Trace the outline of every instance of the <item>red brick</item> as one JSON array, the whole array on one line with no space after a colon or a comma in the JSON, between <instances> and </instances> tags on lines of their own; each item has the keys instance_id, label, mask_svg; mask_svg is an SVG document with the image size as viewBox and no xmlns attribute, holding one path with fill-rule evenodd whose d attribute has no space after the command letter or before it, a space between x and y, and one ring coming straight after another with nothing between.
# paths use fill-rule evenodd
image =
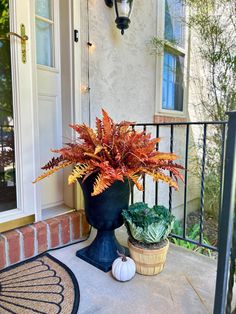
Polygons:
<instances>
[{"instance_id":1,"label":"red brick","mask_svg":"<svg viewBox=\"0 0 236 314\"><path fill-rule=\"evenodd\" d=\"M9 253L9 259L11 264L15 263L19 261L20 261L20 234L16 231L11 231L4 233L4 235L7 239L9 250L8 255Z\"/></svg>"},{"instance_id":2,"label":"red brick","mask_svg":"<svg viewBox=\"0 0 236 314\"><path fill-rule=\"evenodd\" d=\"M59 244L59 220L53 218L45 221L49 226L50 232L51 248L57 247Z\"/></svg>"},{"instance_id":3,"label":"red brick","mask_svg":"<svg viewBox=\"0 0 236 314\"><path fill-rule=\"evenodd\" d=\"M64 215L56 218L60 221L61 227L61 231L62 235L61 233L62 243L64 244L68 243L70 240L70 226L69 215Z\"/></svg>"},{"instance_id":4,"label":"red brick","mask_svg":"<svg viewBox=\"0 0 236 314\"><path fill-rule=\"evenodd\" d=\"M4 268L6 265L6 259L5 244L5 240L1 235L0 237L0 269Z\"/></svg>"},{"instance_id":5,"label":"red brick","mask_svg":"<svg viewBox=\"0 0 236 314\"><path fill-rule=\"evenodd\" d=\"M187 119L183 117L179 117L163 116L155 115L154 118L154 123L163 123L178 122L186 122L187 120Z\"/></svg>"},{"instance_id":6,"label":"red brick","mask_svg":"<svg viewBox=\"0 0 236 314\"><path fill-rule=\"evenodd\" d=\"M32 227L31 226L27 226L19 229L23 236L24 246L24 254L25 258L28 258L33 256L34 254L34 231Z\"/></svg>"},{"instance_id":7,"label":"red brick","mask_svg":"<svg viewBox=\"0 0 236 314\"><path fill-rule=\"evenodd\" d=\"M88 223L84 212L81 214L82 218L82 236L88 235L90 229L90 225Z\"/></svg>"},{"instance_id":8,"label":"red brick","mask_svg":"<svg viewBox=\"0 0 236 314\"><path fill-rule=\"evenodd\" d=\"M74 240L79 239L81 235L80 230L81 216L79 212L75 212L70 214L72 226L72 239Z\"/></svg>"},{"instance_id":9,"label":"red brick","mask_svg":"<svg viewBox=\"0 0 236 314\"><path fill-rule=\"evenodd\" d=\"M37 238L38 246L38 253L40 253L44 252L48 249L47 236L47 224L43 222L37 222L39 223L35 223L34 226L36 229Z\"/></svg>"}]
</instances>

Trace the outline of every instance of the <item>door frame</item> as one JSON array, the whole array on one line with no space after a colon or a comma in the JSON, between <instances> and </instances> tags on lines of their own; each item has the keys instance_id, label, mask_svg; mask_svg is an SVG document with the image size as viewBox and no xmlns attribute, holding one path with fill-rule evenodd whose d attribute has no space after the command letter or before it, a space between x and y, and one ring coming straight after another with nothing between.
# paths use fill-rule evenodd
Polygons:
<instances>
[{"instance_id":1,"label":"door frame","mask_svg":"<svg viewBox=\"0 0 236 314\"><path fill-rule=\"evenodd\" d=\"M79 37L79 41L73 43L74 48L73 51L73 55L72 59L74 61L72 74L74 81L73 87L74 91L73 90L74 98L74 123L83 123L82 114L82 109L81 88L82 84L81 79L81 72L82 53L81 30L81 17L80 0L72 0L73 7L71 11L73 14L73 27L71 31L78 30ZM78 183L74 183L74 202L76 211L83 208L84 204L83 197L83 193Z\"/></svg>"}]
</instances>

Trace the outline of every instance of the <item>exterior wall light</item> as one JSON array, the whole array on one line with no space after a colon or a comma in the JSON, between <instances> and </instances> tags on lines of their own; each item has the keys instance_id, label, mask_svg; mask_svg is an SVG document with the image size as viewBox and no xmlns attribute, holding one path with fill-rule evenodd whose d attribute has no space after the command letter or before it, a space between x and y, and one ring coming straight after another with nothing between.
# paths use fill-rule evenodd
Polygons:
<instances>
[{"instance_id":1,"label":"exterior wall light","mask_svg":"<svg viewBox=\"0 0 236 314\"><path fill-rule=\"evenodd\" d=\"M112 6L113 8L113 2L115 5L116 19L115 21L117 25L117 28L121 30L121 34L123 35L124 34L124 30L128 28L129 27L131 11L132 11L133 1L134 0L105 0L106 5L111 8Z\"/></svg>"}]
</instances>

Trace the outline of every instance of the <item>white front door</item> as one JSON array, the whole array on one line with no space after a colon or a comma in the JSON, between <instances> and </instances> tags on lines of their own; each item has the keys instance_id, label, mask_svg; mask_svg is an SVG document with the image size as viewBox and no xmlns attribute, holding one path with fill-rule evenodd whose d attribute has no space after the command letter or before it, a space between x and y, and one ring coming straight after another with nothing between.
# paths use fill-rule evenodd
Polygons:
<instances>
[{"instance_id":1,"label":"white front door","mask_svg":"<svg viewBox=\"0 0 236 314\"><path fill-rule=\"evenodd\" d=\"M0 56L1 60L0 77L0 86L1 90L0 105L0 127L1 131L0 140L1 147L0 154L0 174L1 178L0 187L0 223L28 216L34 214L34 210L36 206L35 187L31 184L35 174L35 162L34 139L35 137L33 103L34 103L34 82L33 78L34 62L34 58L31 47L33 35L33 31L31 27L31 21L30 0L21 1L11 0L0 0ZM28 37L28 41L22 41L16 34L21 35L25 27L25 33ZM24 53L24 43L27 47Z\"/></svg>"},{"instance_id":2,"label":"white front door","mask_svg":"<svg viewBox=\"0 0 236 314\"><path fill-rule=\"evenodd\" d=\"M37 116L38 120L39 158L39 163L41 166L48 162L54 154L49 149L59 149L62 145L62 112L61 91L60 40L60 31L59 27L60 23L59 0L35 0L35 20L36 42L37 81L37 97L38 109ZM54 175L46 179L40 183L41 187L40 208L48 208L63 204L64 199L63 186L63 171Z\"/></svg>"},{"instance_id":3,"label":"white front door","mask_svg":"<svg viewBox=\"0 0 236 314\"><path fill-rule=\"evenodd\" d=\"M80 105L80 42L75 44L73 36L73 24L78 26L79 14L79 2L75 0L37 0L33 1L29 0L20 1L14 0L9 0L10 26L8 31L20 33L20 24L24 23L28 39L26 43L26 63L22 63L21 48L21 40L15 36L11 36L11 67L14 119L7 118L14 127L15 141L15 156L10 164L4 168L0 166L0 176L2 170L10 172L11 168L16 169L16 178L14 183L16 187L16 200L7 207L0 201L0 223L35 214L37 220L44 218L42 210L52 208L59 207L67 206L71 208L76 207L73 187L68 187L67 182L68 171L63 171L34 185L32 183L36 176L43 172L39 169L54 155L50 150L59 148L73 137L73 133L68 125L74 122L81 122ZM7 1L0 0L0 6ZM0 111L3 106L0 99ZM1 55L1 39L0 41L0 57ZM72 13L76 8L76 14Z\"/></svg>"},{"instance_id":4,"label":"white front door","mask_svg":"<svg viewBox=\"0 0 236 314\"><path fill-rule=\"evenodd\" d=\"M36 146L38 150L38 169L56 155L49 150L53 149L57 149L62 147L64 143L72 141L73 133L69 126L75 119L75 96L74 98L75 76L74 49L78 48L73 38L74 28L73 0L35 0L35 32L37 75L37 100L36 119L38 135ZM64 170L38 183L37 193L38 197L38 205L37 218L39 219L48 217L48 212L60 213L67 209L75 207L74 191L73 187L68 187L67 180L68 170Z\"/></svg>"}]
</instances>

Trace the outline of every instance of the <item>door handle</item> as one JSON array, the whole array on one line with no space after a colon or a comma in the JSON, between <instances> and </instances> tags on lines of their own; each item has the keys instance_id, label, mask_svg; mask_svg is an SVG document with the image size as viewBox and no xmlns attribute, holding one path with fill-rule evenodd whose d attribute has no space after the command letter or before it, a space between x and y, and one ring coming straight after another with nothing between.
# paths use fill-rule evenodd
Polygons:
<instances>
[{"instance_id":1,"label":"door handle","mask_svg":"<svg viewBox=\"0 0 236 314\"><path fill-rule=\"evenodd\" d=\"M10 37L10 35L16 36L17 37L24 41L25 41L29 39L27 35L22 36L14 32L9 32L5 35L8 37Z\"/></svg>"},{"instance_id":2,"label":"door handle","mask_svg":"<svg viewBox=\"0 0 236 314\"><path fill-rule=\"evenodd\" d=\"M29 38L25 33L25 25L23 24L21 24L20 27L21 34L20 35L14 32L8 32L6 35L8 39L11 36L15 36L19 38L20 40L21 38L21 53L22 61L25 65L26 61L26 42Z\"/></svg>"}]
</instances>

